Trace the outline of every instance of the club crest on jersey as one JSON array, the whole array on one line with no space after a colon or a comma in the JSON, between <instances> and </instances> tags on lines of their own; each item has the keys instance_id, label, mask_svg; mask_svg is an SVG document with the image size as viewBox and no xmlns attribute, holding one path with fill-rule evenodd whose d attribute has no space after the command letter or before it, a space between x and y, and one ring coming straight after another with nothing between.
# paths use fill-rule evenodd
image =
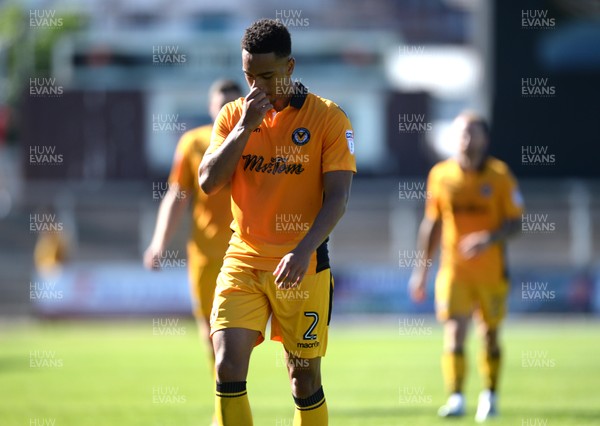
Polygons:
<instances>
[{"instance_id":1,"label":"club crest on jersey","mask_svg":"<svg viewBox=\"0 0 600 426\"><path fill-rule=\"evenodd\" d=\"M310 139L310 133L308 129L301 127L303 128L298 128L293 131L292 136L292 141L297 145L302 146L308 143Z\"/></svg>"},{"instance_id":2,"label":"club crest on jersey","mask_svg":"<svg viewBox=\"0 0 600 426\"><path fill-rule=\"evenodd\" d=\"M489 197L491 195L492 191L492 189L490 185L488 184L483 184L480 189L480 194L485 197Z\"/></svg>"}]
</instances>

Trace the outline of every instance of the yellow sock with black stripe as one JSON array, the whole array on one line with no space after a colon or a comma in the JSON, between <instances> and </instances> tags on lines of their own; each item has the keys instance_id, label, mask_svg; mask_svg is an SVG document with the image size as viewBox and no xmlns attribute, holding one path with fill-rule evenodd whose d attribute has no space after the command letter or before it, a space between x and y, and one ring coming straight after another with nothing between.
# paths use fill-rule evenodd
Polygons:
<instances>
[{"instance_id":1,"label":"yellow sock with black stripe","mask_svg":"<svg viewBox=\"0 0 600 426\"><path fill-rule=\"evenodd\" d=\"M294 397L296 408L294 416L293 426L324 426L328 425L328 413L327 406L322 386L312 396L305 398L300 398Z\"/></svg>"},{"instance_id":2,"label":"yellow sock with black stripe","mask_svg":"<svg viewBox=\"0 0 600 426\"><path fill-rule=\"evenodd\" d=\"M220 426L253 426L252 416L246 389L246 381L241 382L225 382L216 384L216 400L215 409L217 421Z\"/></svg>"},{"instance_id":3,"label":"yellow sock with black stripe","mask_svg":"<svg viewBox=\"0 0 600 426\"><path fill-rule=\"evenodd\" d=\"M465 357L462 352L445 352L442 356L442 372L447 389L449 393L461 393L463 385L465 373L465 366L466 362Z\"/></svg>"},{"instance_id":4,"label":"yellow sock with black stripe","mask_svg":"<svg viewBox=\"0 0 600 426\"><path fill-rule=\"evenodd\" d=\"M483 379L485 388L495 392L498 384L498 380L501 363L501 352L489 353L486 351L482 351L479 355L479 367L480 373Z\"/></svg>"}]
</instances>

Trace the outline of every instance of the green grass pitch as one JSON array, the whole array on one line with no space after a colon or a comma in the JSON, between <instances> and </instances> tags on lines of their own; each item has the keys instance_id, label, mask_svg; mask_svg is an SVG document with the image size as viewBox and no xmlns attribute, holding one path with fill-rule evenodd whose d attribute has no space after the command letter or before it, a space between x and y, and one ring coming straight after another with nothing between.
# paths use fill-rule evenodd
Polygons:
<instances>
[{"instance_id":1,"label":"green grass pitch","mask_svg":"<svg viewBox=\"0 0 600 426\"><path fill-rule=\"evenodd\" d=\"M0 323L0 425L178 425L209 425L213 406L212 378L204 349L199 343L193 321L179 320L163 330L157 333L151 318L126 321L113 320L104 322L74 321L14 323ZM478 347L472 334L469 339L469 374L466 390L468 414L461 420L436 419L436 409L446 399L441 382L439 362L441 335L439 326L429 318L426 323L404 321L397 317L378 321L344 323L339 321L331 328L328 354L323 363L324 388L328 402L331 425L472 425L480 386L475 357ZM600 425L600 323L596 321L540 320L535 322L511 320L503 333L505 360L500 398L501 416L493 423L497 425ZM293 406L279 343L267 341L254 350L248 382L249 395L256 425L286 426L292 424Z\"/></svg>"}]
</instances>

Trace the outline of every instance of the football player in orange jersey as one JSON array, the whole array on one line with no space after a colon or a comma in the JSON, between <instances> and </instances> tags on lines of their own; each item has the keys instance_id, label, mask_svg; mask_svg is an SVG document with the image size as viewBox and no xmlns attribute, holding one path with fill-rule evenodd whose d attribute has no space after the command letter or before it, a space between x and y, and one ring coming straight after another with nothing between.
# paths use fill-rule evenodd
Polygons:
<instances>
[{"instance_id":1,"label":"football player in orange jersey","mask_svg":"<svg viewBox=\"0 0 600 426\"><path fill-rule=\"evenodd\" d=\"M211 364L214 359L211 340L209 334L209 318L213 300L216 280L231 233L230 226L231 221L230 190L228 186L209 198L198 187L197 172L201 159L209 145L212 128L212 123L188 131L182 135L177 146L169 179L169 186L160 205L154 233L151 243L144 253L143 261L146 268L154 270L160 269L160 258L181 221L182 214L189 205L191 200L193 217L191 233L187 248L187 254L190 288L193 304L193 309L201 337L208 345ZM216 80L209 90L209 114L213 123L223 105L241 96L241 89L236 82L229 80Z\"/></svg>"},{"instance_id":2,"label":"football player in orange jersey","mask_svg":"<svg viewBox=\"0 0 600 426\"><path fill-rule=\"evenodd\" d=\"M267 321L271 317L271 339L283 342L295 408L294 425L322 426L328 423L327 406L321 382L320 358L325 355L333 289L333 279L330 271L327 244L328 236L344 213L355 170L353 129L344 112L333 102L308 92L305 86L290 79L296 62L291 55L291 37L286 27L276 20L262 19L247 28L242 40L242 67L250 90L247 96L225 106L216 121L209 149L202 162L199 173L201 188L209 194L231 181L232 190L233 234L218 281L211 319L211 330L216 358L216 409L219 425L244 426L253 424L246 388L246 380L252 348L264 340Z\"/></svg>"},{"instance_id":3,"label":"football player in orange jersey","mask_svg":"<svg viewBox=\"0 0 600 426\"><path fill-rule=\"evenodd\" d=\"M485 385L479 399L476 420L481 422L497 414L496 397L501 352L498 340L499 326L505 314L508 283L505 259L505 241L519 231L522 211L522 200L516 181L505 163L488 155L489 131L486 121L474 113L464 112L455 119L454 128L459 134L459 156L437 163L428 174L427 197L424 217L419 228L417 246L430 263L435 250L441 245L440 265L435 284L436 313L444 328L444 350L442 358L442 372L450 395L448 401L438 412L441 417L460 416L466 411L462 391L465 372L465 339L472 314L476 314L483 343L479 366ZM410 296L416 301L423 301L426 295L427 267L414 268L409 283Z\"/></svg>"}]
</instances>

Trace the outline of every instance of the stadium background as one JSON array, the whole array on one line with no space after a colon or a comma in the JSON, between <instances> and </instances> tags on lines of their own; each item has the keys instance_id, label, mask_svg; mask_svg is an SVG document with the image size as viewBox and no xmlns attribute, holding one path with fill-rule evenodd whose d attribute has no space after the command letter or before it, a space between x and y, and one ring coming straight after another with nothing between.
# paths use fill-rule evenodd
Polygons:
<instances>
[{"instance_id":1,"label":"stadium background","mask_svg":"<svg viewBox=\"0 0 600 426\"><path fill-rule=\"evenodd\" d=\"M425 196L424 180L430 166L453 151L447 139L449 122L466 107L480 110L492 123L492 153L507 161L519 180L527 206L521 236L509 244L509 265L511 273L510 322L514 329L525 323L535 337L537 324L570 324L569 333L586 330L597 335L599 256L598 107L600 59L600 10L596 1L547 0L514 2L461 0L395 1L219 1L127 1L0 1L0 309L3 342L10 345L15 333L43 337L46 329L76 323L114 325L126 317L151 334L156 324L164 331L176 333L189 318L185 254L186 227L179 231L159 274L142 268L141 254L149 241L176 142L183 132L208 121L205 93L214 78L229 77L243 83L238 43L245 27L258 17L280 18L290 28L297 65L294 77L316 93L336 101L346 110L354 125L358 168L349 209L332 237L332 255L336 282L335 317L348 333L361 324L383 322L397 329L392 338L402 340L402 333L431 336L433 351L439 347L431 297L425 305L413 305L407 297L406 282L412 265L420 260L414 244ZM68 259L60 269L43 275L35 271L32 253L44 227L68 243ZM598 350L598 338L584 341L582 353ZM26 366L39 346L34 341L22 361ZM541 356L525 344L520 359ZM564 329L547 339L559 343ZM23 397L23 407L34 407L36 402ZM25 389L32 378L20 378ZM431 373L433 384L442 379Z\"/></svg>"}]
</instances>

